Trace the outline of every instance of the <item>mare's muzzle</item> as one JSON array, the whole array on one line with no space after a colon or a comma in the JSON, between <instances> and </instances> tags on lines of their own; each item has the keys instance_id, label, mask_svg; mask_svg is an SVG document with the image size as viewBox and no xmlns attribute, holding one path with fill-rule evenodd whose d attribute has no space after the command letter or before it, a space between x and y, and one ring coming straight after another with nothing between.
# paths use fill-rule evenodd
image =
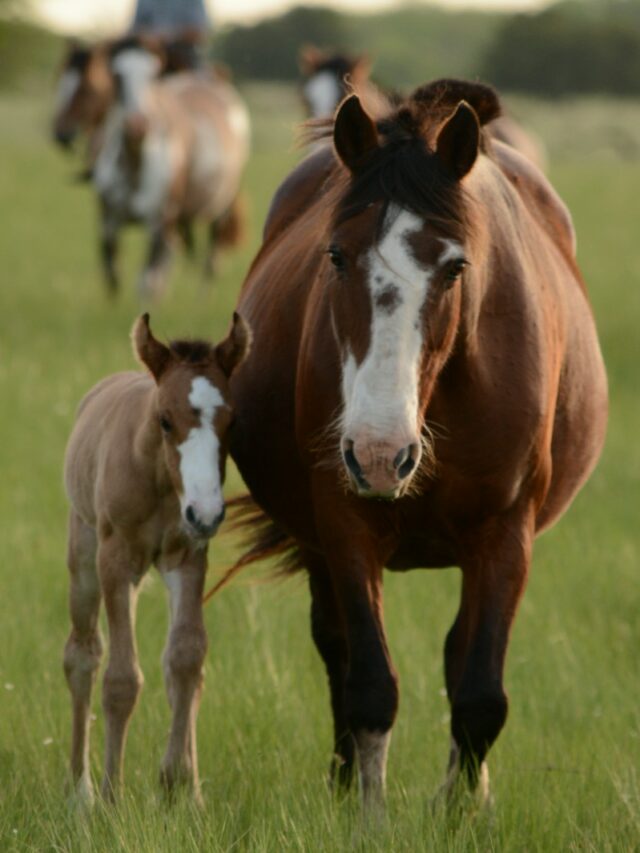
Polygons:
<instances>
[{"instance_id":1,"label":"mare's muzzle","mask_svg":"<svg viewBox=\"0 0 640 853\"><path fill-rule=\"evenodd\" d=\"M381 440L354 439L344 438L342 444L343 460L348 472L350 482L359 496L392 500L402 496L420 462L421 450L419 442L412 442L403 446L398 446L398 442L392 442Z\"/></svg>"}]
</instances>

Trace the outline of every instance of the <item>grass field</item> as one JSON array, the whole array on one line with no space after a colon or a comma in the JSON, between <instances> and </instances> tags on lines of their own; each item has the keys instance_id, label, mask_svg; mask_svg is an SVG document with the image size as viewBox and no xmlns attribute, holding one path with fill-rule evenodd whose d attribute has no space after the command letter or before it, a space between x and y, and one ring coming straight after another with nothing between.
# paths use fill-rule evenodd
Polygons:
<instances>
[{"instance_id":1,"label":"grass field","mask_svg":"<svg viewBox=\"0 0 640 853\"><path fill-rule=\"evenodd\" d=\"M200 760L206 808L199 814L181 800L170 811L157 793L156 778L169 720L159 663L166 627L166 604L160 582L151 576L140 599L138 633L145 687L131 727L126 766L127 791L117 811L98 809L90 820L81 820L67 808L66 767L71 714L60 658L68 630L65 557L65 501L61 484L61 458L78 399L99 376L133 365L127 333L138 310L133 285L143 246L138 234L127 235L124 248L126 286L117 304L106 303L96 266L94 207L89 190L71 185L71 165L52 149L46 137L46 101L0 98L0 442L2 465L0 496L0 851L370 850L623 851L640 849L640 620L639 563L640 397L638 384L640 299L638 106L625 105L625 147L607 139L620 116L614 104L516 104L550 143L552 178L575 214L581 264L590 287L610 377L612 405L608 440L602 463L566 518L537 544L531 581L515 626L505 679L511 699L510 721L489 758L497 806L493 814L449 826L429 809L429 801L442 779L448 742L448 713L443 691L441 644L456 610L458 571L389 576L385 588L390 645L401 680L401 706L389 760L389 819L375 834L361 830L355 797L333 804L323 783L330 755L330 723L324 675L308 634L308 594L302 579L269 586L237 583L206 608L210 647L199 727ZM222 274L209 293L202 290L197 269L178 258L168 298L153 311L154 328L161 334L223 335L260 231L271 192L297 157L290 140L297 104L287 89L255 87L247 92L254 117L254 153L246 183L253 228L244 250L224 261ZM95 775L102 765L102 724L98 690L92 748ZM221 537L211 545L212 570L226 565L233 555L232 544ZM242 488L232 470L227 492Z\"/></svg>"}]
</instances>

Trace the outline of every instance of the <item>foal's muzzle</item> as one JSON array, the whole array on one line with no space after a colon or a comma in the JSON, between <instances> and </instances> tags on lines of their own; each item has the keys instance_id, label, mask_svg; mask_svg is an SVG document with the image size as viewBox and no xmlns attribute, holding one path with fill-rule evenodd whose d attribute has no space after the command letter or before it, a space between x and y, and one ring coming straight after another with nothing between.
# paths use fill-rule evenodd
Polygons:
<instances>
[{"instance_id":1,"label":"foal's muzzle","mask_svg":"<svg viewBox=\"0 0 640 853\"><path fill-rule=\"evenodd\" d=\"M189 532L195 539L209 539L213 537L217 531L225 516L225 508L224 506L219 514L209 523L204 522L197 514L193 506L189 504L185 511L185 519L187 523Z\"/></svg>"}]
</instances>

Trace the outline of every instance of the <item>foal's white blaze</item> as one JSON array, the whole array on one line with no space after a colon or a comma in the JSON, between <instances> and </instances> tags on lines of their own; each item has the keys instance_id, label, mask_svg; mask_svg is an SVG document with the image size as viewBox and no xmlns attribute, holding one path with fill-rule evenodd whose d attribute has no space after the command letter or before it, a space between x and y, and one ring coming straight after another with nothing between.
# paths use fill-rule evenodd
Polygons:
<instances>
[{"instance_id":1,"label":"foal's white blaze","mask_svg":"<svg viewBox=\"0 0 640 853\"><path fill-rule=\"evenodd\" d=\"M417 261L407 239L422 228L422 220L411 212L390 209L386 232L377 247L370 249L366 258L368 285L371 299L372 319L369 350L361 364L357 365L352 354L348 353L343 367L344 435L351 440L364 431L372 441L398 440L398 449L419 440L420 430L418 419L419 374L423 341L421 314L428 293L431 271Z\"/></svg>"},{"instance_id":2,"label":"foal's white blaze","mask_svg":"<svg viewBox=\"0 0 640 853\"><path fill-rule=\"evenodd\" d=\"M147 87L157 75L160 69L160 61L157 56L145 50L137 48L131 48L119 52L114 59L112 65L113 71L119 76L122 86L121 97L125 109L130 112L138 112L144 107L144 95Z\"/></svg>"},{"instance_id":3,"label":"foal's white blaze","mask_svg":"<svg viewBox=\"0 0 640 853\"><path fill-rule=\"evenodd\" d=\"M342 91L336 75L330 71L326 70L313 75L304 86L304 93L309 105L312 117L317 118L331 116L341 99Z\"/></svg>"},{"instance_id":4,"label":"foal's white blaze","mask_svg":"<svg viewBox=\"0 0 640 853\"><path fill-rule=\"evenodd\" d=\"M75 69L67 69L62 74L59 80L56 94L55 105L56 112L60 112L67 108L75 94L79 86L81 78L80 73Z\"/></svg>"},{"instance_id":5,"label":"foal's white blaze","mask_svg":"<svg viewBox=\"0 0 640 853\"><path fill-rule=\"evenodd\" d=\"M193 380L188 399L192 407L200 411L200 426L191 429L187 438L177 449L180 455L180 470L183 491L180 497L181 508L183 516L190 505L200 522L210 526L223 510L223 501L220 477L220 443L213 426L213 420L217 409L226 405L220 391L205 377L197 377Z\"/></svg>"}]
</instances>

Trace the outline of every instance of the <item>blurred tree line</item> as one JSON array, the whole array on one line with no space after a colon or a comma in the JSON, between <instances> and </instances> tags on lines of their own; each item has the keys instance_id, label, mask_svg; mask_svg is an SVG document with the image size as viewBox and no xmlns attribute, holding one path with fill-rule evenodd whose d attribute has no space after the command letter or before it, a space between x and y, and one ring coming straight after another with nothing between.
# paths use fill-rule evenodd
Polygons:
<instances>
[{"instance_id":1,"label":"blurred tree line","mask_svg":"<svg viewBox=\"0 0 640 853\"><path fill-rule=\"evenodd\" d=\"M640 0L563 0L537 13L513 14L474 10L452 11L429 5L409 5L370 15L340 13L326 8L297 7L280 16L248 26L237 26L223 31L217 39L216 52L240 78L297 80L297 48L305 42L355 53L366 52L375 62L374 75L382 85L403 90L437 76L479 77L505 89L551 96L591 92L631 95L640 94Z\"/></svg>"},{"instance_id":2,"label":"blurred tree line","mask_svg":"<svg viewBox=\"0 0 640 853\"><path fill-rule=\"evenodd\" d=\"M368 55L374 63L374 77L382 86L404 90L440 75L485 79L501 89L554 97L588 92L640 95L640 0L562 0L536 13L518 14L472 9L453 11L419 2L376 13L351 14L320 7L297 6L283 14L246 26L238 25L221 28L215 35L212 54L229 65L237 79L298 80L297 50L304 43ZM0 0L0 88L33 89L52 73L62 54L61 39L15 16L34 0Z\"/></svg>"}]
</instances>

